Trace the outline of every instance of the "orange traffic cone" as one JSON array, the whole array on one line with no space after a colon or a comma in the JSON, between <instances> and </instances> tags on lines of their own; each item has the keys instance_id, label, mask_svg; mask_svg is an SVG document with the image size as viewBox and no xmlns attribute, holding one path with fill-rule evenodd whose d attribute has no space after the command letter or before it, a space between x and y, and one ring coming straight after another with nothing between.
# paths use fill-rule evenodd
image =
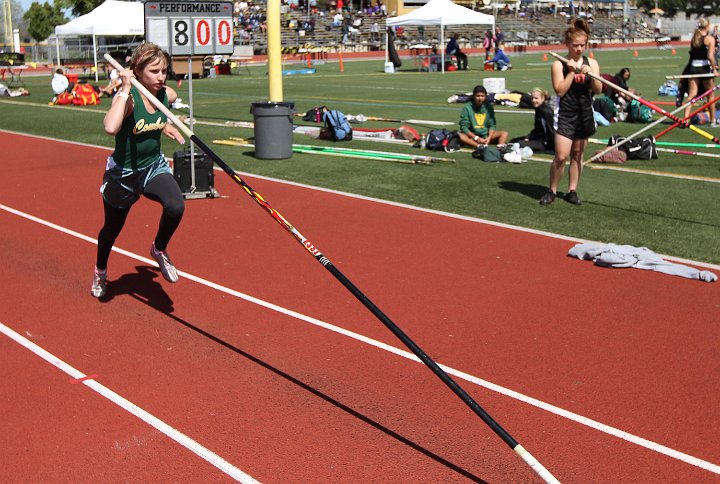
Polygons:
<instances>
[{"instance_id":1,"label":"orange traffic cone","mask_svg":"<svg viewBox=\"0 0 720 484\"><path fill-rule=\"evenodd\" d=\"M671 50L672 55L676 55L676 52L675 48L672 48L672 52Z\"/></svg>"},{"instance_id":2,"label":"orange traffic cone","mask_svg":"<svg viewBox=\"0 0 720 484\"><path fill-rule=\"evenodd\" d=\"M543 55L543 61L547 61L548 59L548 57L546 53L544 54Z\"/></svg>"},{"instance_id":3,"label":"orange traffic cone","mask_svg":"<svg viewBox=\"0 0 720 484\"><path fill-rule=\"evenodd\" d=\"M638 57L638 55L639 55L637 50L635 50L633 54L634 57Z\"/></svg>"},{"instance_id":4,"label":"orange traffic cone","mask_svg":"<svg viewBox=\"0 0 720 484\"><path fill-rule=\"evenodd\" d=\"M592 51L589 53L589 58L592 58L590 59L594 58L594 55Z\"/></svg>"}]
</instances>

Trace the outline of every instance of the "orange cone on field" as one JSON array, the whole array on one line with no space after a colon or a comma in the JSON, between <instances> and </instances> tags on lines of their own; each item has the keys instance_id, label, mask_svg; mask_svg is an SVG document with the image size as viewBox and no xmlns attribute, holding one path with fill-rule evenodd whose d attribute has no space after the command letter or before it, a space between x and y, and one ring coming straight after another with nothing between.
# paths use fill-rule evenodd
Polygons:
<instances>
[{"instance_id":1,"label":"orange cone on field","mask_svg":"<svg viewBox=\"0 0 720 484\"><path fill-rule=\"evenodd\" d=\"M635 50L633 54L634 57L638 57L638 55L639 55L637 50Z\"/></svg>"},{"instance_id":2,"label":"orange cone on field","mask_svg":"<svg viewBox=\"0 0 720 484\"><path fill-rule=\"evenodd\" d=\"M676 55L676 52L675 48L672 48L672 52L671 50L672 55Z\"/></svg>"},{"instance_id":3,"label":"orange cone on field","mask_svg":"<svg viewBox=\"0 0 720 484\"><path fill-rule=\"evenodd\" d=\"M543 55L543 61L547 61L548 59L548 57L546 53L544 54Z\"/></svg>"},{"instance_id":4,"label":"orange cone on field","mask_svg":"<svg viewBox=\"0 0 720 484\"><path fill-rule=\"evenodd\" d=\"M589 53L589 58L592 58L590 59L594 58L594 55L592 51Z\"/></svg>"}]
</instances>

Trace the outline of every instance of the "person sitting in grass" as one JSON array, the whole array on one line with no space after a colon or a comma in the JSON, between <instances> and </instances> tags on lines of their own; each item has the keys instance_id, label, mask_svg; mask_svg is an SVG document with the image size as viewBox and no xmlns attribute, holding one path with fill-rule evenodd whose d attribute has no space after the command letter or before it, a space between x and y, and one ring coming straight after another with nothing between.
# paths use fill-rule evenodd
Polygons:
<instances>
[{"instance_id":1,"label":"person sitting in grass","mask_svg":"<svg viewBox=\"0 0 720 484\"><path fill-rule=\"evenodd\" d=\"M502 48L502 45L498 44L495 50L495 54L493 58L485 61L485 64L491 64L495 70L499 70L504 71L512 68L509 57L505 53Z\"/></svg>"},{"instance_id":2,"label":"person sitting in grass","mask_svg":"<svg viewBox=\"0 0 720 484\"><path fill-rule=\"evenodd\" d=\"M554 120L554 111L552 106L548 103L549 95L547 91L541 88L537 87L530 91L531 99L531 104L535 111L534 122L534 126L532 130L528 135L515 138L510 140L509 143L519 143L520 147L530 147L535 152L550 153L554 153L554 139L555 135Z\"/></svg>"},{"instance_id":3,"label":"person sitting in grass","mask_svg":"<svg viewBox=\"0 0 720 484\"><path fill-rule=\"evenodd\" d=\"M487 102L487 93L486 88L481 85L477 85L473 90L471 100L463 106L460 117L459 126L459 136L462 144L471 147L475 149L480 146L491 144L495 144L501 146L506 143L508 136L508 131L496 131L496 126L495 113L492 105Z\"/></svg>"}]
</instances>

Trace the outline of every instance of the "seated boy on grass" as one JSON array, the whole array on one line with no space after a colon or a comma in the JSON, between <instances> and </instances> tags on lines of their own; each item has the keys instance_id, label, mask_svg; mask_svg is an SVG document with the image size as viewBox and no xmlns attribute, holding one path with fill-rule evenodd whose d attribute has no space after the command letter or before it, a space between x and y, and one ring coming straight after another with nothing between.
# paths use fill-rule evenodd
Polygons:
<instances>
[{"instance_id":1,"label":"seated boy on grass","mask_svg":"<svg viewBox=\"0 0 720 484\"><path fill-rule=\"evenodd\" d=\"M496 131L496 123L494 109L487 101L487 91L483 86L479 85L473 89L472 97L470 101L463 106L460 117L459 126L459 134L462 144L475 149L480 146L491 144L504 145L508 138L508 131Z\"/></svg>"}]
</instances>

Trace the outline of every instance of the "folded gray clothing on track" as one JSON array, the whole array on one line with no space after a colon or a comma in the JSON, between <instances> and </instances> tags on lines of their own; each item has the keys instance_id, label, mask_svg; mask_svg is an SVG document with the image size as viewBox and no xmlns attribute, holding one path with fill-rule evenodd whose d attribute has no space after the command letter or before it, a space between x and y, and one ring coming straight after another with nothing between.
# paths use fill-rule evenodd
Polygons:
<instances>
[{"instance_id":1,"label":"folded gray clothing on track","mask_svg":"<svg viewBox=\"0 0 720 484\"><path fill-rule=\"evenodd\" d=\"M692 267L667 261L646 247L635 247L628 245L623 245L595 243L580 243L570 249L567 255L583 260L593 260L596 265L613 268L636 268L646 270L651 270L671 275L675 275L691 279L696 279L707 282L713 282L717 280L717 275L709 271L696 269Z\"/></svg>"}]
</instances>

